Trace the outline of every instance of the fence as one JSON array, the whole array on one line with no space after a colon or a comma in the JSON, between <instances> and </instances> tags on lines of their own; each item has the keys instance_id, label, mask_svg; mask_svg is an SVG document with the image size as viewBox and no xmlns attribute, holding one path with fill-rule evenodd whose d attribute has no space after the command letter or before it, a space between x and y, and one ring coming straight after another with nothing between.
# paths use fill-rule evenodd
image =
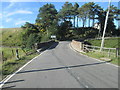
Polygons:
<instances>
[{"instance_id":1,"label":"fence","mask_svg":"<svg viewBox=\"0 0 120 90\"><path fill-rule=\"evenodd\" d=\"M7 48L9 47L4 47L1 52L2 53L2 57L1 57L3 61L6 61L10 59L19 59L26 54L25 53L21 48L13 48L11 47Z\"/></svg>"},{"instance_id":2,"label":"fence","mask_svg":"<svg viewBox=\"0 0 120 90\"><path fill-rule=\"evenodd\" d=\"M103 47L102 51L103 50L102 52L108 55L109 58L111 55L117 57L119 56L119 48L109 48ZM97 46L85 45L84 43L83 48L84 53L85 52L94 51L100 51L100 48L102 48Z\"/></svg>"}]
</instances>

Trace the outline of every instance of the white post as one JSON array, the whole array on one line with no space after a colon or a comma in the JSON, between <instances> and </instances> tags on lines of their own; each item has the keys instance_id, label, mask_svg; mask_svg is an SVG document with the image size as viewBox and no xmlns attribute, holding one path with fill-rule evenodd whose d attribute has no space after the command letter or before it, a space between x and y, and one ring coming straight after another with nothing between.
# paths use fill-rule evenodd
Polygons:
<instances>
[{"instance_id":1,"label":"white post","mask_svg":"<svg viewBox=\"0 0 120 90\"><path fill-rule=\"evenodd\" d=\"M112 0L109 0L108 11L106 15L106 18L104 28L102 39L100 51L102 51L104 44L104 38L107 25L108 17L110 9L111 1Z\"/></svg>"}]
</instances>

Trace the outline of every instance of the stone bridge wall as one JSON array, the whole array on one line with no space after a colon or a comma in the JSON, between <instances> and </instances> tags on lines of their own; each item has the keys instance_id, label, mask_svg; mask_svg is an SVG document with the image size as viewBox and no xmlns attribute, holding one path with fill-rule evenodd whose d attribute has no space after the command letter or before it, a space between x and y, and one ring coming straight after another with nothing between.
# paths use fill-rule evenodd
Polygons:
<instances>
[{"instance_id":1,"label":"stone bridge wall","mask_svg":"<svg viewBox=\"0 0 120 90\"><path fill-rule=\"evenodd\" d=\"M71 45L72 48L79 52L82 52L83 50L83 42L79 42L79 41L72 40Z\"/></svg>"}]
</instances>

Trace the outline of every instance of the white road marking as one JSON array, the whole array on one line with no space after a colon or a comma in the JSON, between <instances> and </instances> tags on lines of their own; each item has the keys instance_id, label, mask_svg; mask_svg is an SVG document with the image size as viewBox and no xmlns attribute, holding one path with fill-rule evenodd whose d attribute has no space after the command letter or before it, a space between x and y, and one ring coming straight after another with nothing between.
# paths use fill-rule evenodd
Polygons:
<instances>
[{"instance_id":1,"label":"white road marking","mask_svg":"<svg viewBox=\"0 0 120 90\"><path fill-rule=\"evenodd\" d=\"M86 85L85 86L86 88L90 88Z\"/></svg>"},{"instance_id":2,"label":"white road marking","mask_svg":"<svg viewBox=\"0 0 120 90\"><path fill-rule=\"evenodd\" d=\"M9 75L4 79L0 82L0 87L1 89L3 85L16 74L29 64L35 59L39 57L39 56L43 54L48 50L43 51L42 53L39 53L41 54L35 57L24 65L20 68L14 73L10 75ZM53 46L49 47L50 48Z\"/></svg>"},{"instance_id":3,"label":"white road marking","mask_svg":"<svg viewBox=\"0 0 120 90\"><path fill-rule=\"evenodd\" d=\"M35 59L41 55L42 53L41 54L35 57L27 63L20 68L14 73L10 75L0 82L1 84L0 83L0 87L1 89L3 85L16 74L29 64Z\"/></svg>"},{"instance_id":4,"label":"white road marking","mask_svg":"<svg viewBox=\"0 0 120 90\"><path fill-rule=\"evenodd\" d=\"M79 79L80 79L80 77L76 77Z\"/></svg>"},{"instance_id":5,"label":"white road marking","mask_svg":"<svg viewBox=\"0 0 120 90\"><path fill-rule=\"evenodd\" d=\"M72 69L70 68L68 67L68 69Z\"/></svg>"},{"instance_id":6,"label":"white road marking","mask_svg":"<svg viewBox=\"0 0 120 90\"><path fill-rule=\"evenodd\" d=\"M43 51L42 53L39 53L41 54L35 57L24 65L20 68L14 73L10 75L9 75L4 79L0 82L0 87L1 89L3 85L16 74L29 64L35 59L38 58L38 57L48 51L47 50ZM49 47L50 48L53 46Z\"/></svg>"},{"instance_id":7,"label":"white road marking","mask_svg":"<svg viewBox=\"0 0 120 90\"><path fill-rule=\"evenodd\" d=\"M85 86L84 84L85 88L89 88L86 84ZM80 77L77 77L78 80L80 80Z\"/></svg>"},{"instance_id":8,"label":"white road marking","mask_svg":"<svg viewBox=\"0 0 120 90\"><path fill-rule=\"evenodd\" d=\"M8 76L0 82L0 87L1 89L3 85L16 74L29 64L35 59L37 58L44 53L48 51L47 50L43 52L39 55L35 57L23 66L14 73L13 74ZM116 67L120 67L118 66L110 63L106 63L112 65ZM70 45L69 43L69 46L72 50L76 52ZM91 58L98 61L101 62L101 60L93 58ZM89 56L83 55L87 57ZM86 87L87 88L88 88L87 84ZM84 54L79 53L82 55ZM50 49L52 47L51 45ZM78 79L80 79L79 76ZM92 57L88 57L90 58ZM70 68L69 67L69 69L70 69Z\"/></svg>"},{"instance_id":9,"label":"white road marking","mask_svg":"<svg viewBox=\"0 0 120 90\"><path fill-rule=\"evenodd\" d=\"M86 55L81 54L81 53L78 54L80 54L86 57L90 58L94 60L96 60L100 62L105 62L98 59L90 57ZM120 66L115 65L111 63L109 63L107 62L106 64L114 66L118 68ZM71 44L69 44L70 49L71 49L76 52L78 53L77 51L72 48Z\"/></svg>"},{"instance_id":10,"label":"white road marking","mask_svg":"<svg viewBox=\"0 0 120 90\"><path fill-rule=\"evenodd\" d=\"M105 63L116 67L120 67L119 66L109 63Z\"/></svg>"}]
</instances>

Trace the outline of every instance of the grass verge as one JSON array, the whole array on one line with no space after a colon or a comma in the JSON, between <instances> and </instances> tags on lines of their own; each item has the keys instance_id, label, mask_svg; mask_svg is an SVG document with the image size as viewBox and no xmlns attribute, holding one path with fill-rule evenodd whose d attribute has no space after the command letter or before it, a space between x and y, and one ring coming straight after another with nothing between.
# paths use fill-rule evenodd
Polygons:
<instances>
[{"instance_id":1,"label":"grass verge","mask_svg":"<svg viewBox=\"0 0 120 90\"><path fill-rule=\"evenodd\" d=\"M3 61L6 61L11 59L15 59L16 57L16 49L18 49L19 57L21 57L25 55L25 54L21 48L17 48L7 47L2 47L0 50L2 53L2 57Z\"/></svg>"},{"instance_id":2,"label":"grass verge","mask_svg":"<svg viewBox=\"0 0 120 90\"><path fill-rule=\"evenodd\" d=\"M83 54L88 56L91 57L95 58L100 60L107 61L109 59L112 61L110 63L117 65L119 65L120 67L120 64L118 62L118 57L116 57L113 55L112 55L109 57L108 57L106 52L105 52L93 51L95 52L82 53ZM107 60L105 60L106 58Z\"/></svg>"},{"instance_id":3,"label":"grass verge","mask_svg":"<svg viewBox=\"0 0 120 90\"><path fill-rule=\"evenodd\" d=\"M33 54L26 56L21 57L19 60L14 60L16 59L10 60L9 60L3 63L2 68L2 78L4 78L8 75L12 74L13 73L21 67L26 63L32 59L36 56L40 54L36 53L33 53Z\"/></svg>"}]
</instances>

